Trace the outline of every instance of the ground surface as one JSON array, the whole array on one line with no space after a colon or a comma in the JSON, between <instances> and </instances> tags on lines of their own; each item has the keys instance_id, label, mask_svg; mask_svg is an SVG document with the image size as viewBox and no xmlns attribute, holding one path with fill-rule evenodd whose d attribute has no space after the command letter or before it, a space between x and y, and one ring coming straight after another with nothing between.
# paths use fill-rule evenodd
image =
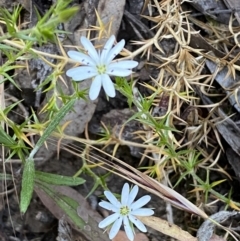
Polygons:
<instances>
[{"instance_id":1,"label":"ground surface","mask_svg":"<svg viewBox=\"0 0 240 241\"><path fill-rule=\"evenodd\" d=\"M126 94L120 87L115 98L107 100L103 90L96 101L81 99L75 103L74 110L68 113L61 124L71 121L65 130L66 135L78 138L74 142L68 138L64 138L59 142L59 136L48 138L47 147L43 145L36 155L36 170L73 177L83 165L108 161L123 166L102 152L83 144L95 144L98 148L128 164L133 168L148 167L146 174L150 173L152 177L171 188L179 181L175 190L210 215L226 208L239 210L239 184L240 174L238 162L240 153L239 128L238 82L240 66L238 58L239 50L238 34L239 30L239 18L237 10L232 21L227 1L218 1L218 5L213 5L216 1L209 1L209 6L202 1L190 4L186 2L180 5L180 1L94 1L85 1L73 1L72 5L81 7L74 17L62 25L69 35L64 37L62 44L67 52L69 46L79 46L79 36L86 34L85 29L97 25L96 8L105 25L112 21L111 34L116 35L117 41L125 38L127 51L140 63L133 76L135 83L134 87L139 93L134 95L131 109ZM21 215L19 209L19 194L21 187L21 175L22 167L16 156L13 162L4 166L2 172L13 173L16 182L2 180L2 198L0 207L1 215L0 240L57 240L75 240L94 241L83 232L77 232L73 224L69 235L64 238L59 230L58 209L38 189L34 194L26 215ZM43 82L55 69L38 58L28 60L28 68L21 68L14 71L14 79L21 88L21 92L11 83L5 82L6 107L18 100L24 100L9 115L10 120L19 125L24 122L26 112L30 115L32 107L42 123L48 119L47 115L40 113L41 108L48 103L54 91L35 91L36 86ZM154 216L172 220L177 225L196 236L196 231L203 220L185 211L174 208L171 215L165 201L152 193L152 199L148 206L156 211ZM0 8L6 7L11 12L16 2L23 5L21 22L27 22L27 27L32 27L38 22L34 7L43 15L55 1L6 1L0 0ZM88 195L99 177L108 173L104 168L98 166L92 169L85 168L80 176L86 180L85 184L72 188L79 193L74 195L79 200ZM165 135L149 122L144 122L142 115L125 124L135 113L148 114L160 122L162 116L169 116L166 122L169 128L175 128L180 132L173 132L174 138L169 134ZM95 219L95 224L108 214L96 205L102 199L103 188L99 186L89 197L86 204ZM122 177L112 174L106 178L106 185L113 193L119 193L128 175L117 171ZM149 227L147 235L137 236L136 241L151 240L149 241L175 240ZM63 73L73 65L69 62L62 71L65 82L58 81L57 86L67 95L74 92L72 81ZM47 53L62 55L58 44L48 43L41 46L35 45L34 49ZM143 112L137 104L141 102L141 96L152 100L151 105L147 112ZM100 140L103 126L111 129L111 137L108 141ZM80 88L88 89L92 80L81 82ZM199 162L194 163L193 153L199 153ZM54 65L58 60L47 57L45 58ZM139 197L150 192L141 189ZM141 53L136 52L140 46L145 46ZM202 183L194 177L199 177L206 182ZM187 11L192 11L192 15L184 15ZM104 43L97 39L95 45ZM150 45L144 40L154 40ZM190 154L181 152L186 150L191 150ZM18 59L19 64L27 62ZM236 206L228 201L236 201ZM232 24L232 33L228 28ZM3 55L3 62L8 59ZM233 1L228 1L232 4L238 4ZM95 38L93 31L90 37ZM138 44L132 46L132 41ZM116 166L110 164L110 169ZM7 187L8 193L4 193ZM68 189L62 189L67 193Z\"/></svg>"}]
</instances>

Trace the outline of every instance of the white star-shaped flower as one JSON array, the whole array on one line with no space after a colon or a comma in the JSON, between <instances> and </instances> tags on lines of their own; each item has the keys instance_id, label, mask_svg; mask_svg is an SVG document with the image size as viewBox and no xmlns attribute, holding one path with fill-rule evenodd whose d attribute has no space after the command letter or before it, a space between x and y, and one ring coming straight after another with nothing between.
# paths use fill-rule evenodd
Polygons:
<instances>
[{"instance_id":1,"label":"white star-shaped flower","mask_svg":"<svg viewBox=\"0 0 240 241\"><path fill-rule=\"evenodd\" d=\"M130 192L129 184L125 183L122 190L121 197L121 202L117 200L117 198L109 191L105 191L104 194L110 202L102 201L98 204L102 207L113 212L115 212L109 216L99 223L99 228L104 228L112 224L109 234L109 238L112 239L116 236L119 231L122 224L123 223L126 234L129 240L134 241L134 236L133 223L141 232L147 232L145 225L139 220L134 215L141 216L150 216L154 214L153 210L149 208L140 208L149 202L151 198L149 195L146 195L134 202L134 200L136 197L139 189L136 184Z\"/></svg>"},{"instance_id":2,"label":"white star-shaped flower","mask_svg":"<svg viewBox=\"0 0 240 241\"><path fill-rule=\"evenodd\" d=\"M92 44L87 38L82 36L80 40L85 50L87 51L88 55L77 51L68 51L69 57L74 60L81 63L83 66L78 67L70 69L65 74L70 77L75 81L81 81L90 78L94 78L89 92L89 96L91 100L95 100L98 96L102 85L108 97L115 97L116 93L115 92L114 84L110 78L110 76L115 76L124 77L128 76L132 73L131 69L137 66L138 62L130 60L111 62L120 52L124 48L125 42L123 39L112 48L115 39L114 35L110 37L104 46L101 52L97 52Z\"/></svg>"}]
</instances>

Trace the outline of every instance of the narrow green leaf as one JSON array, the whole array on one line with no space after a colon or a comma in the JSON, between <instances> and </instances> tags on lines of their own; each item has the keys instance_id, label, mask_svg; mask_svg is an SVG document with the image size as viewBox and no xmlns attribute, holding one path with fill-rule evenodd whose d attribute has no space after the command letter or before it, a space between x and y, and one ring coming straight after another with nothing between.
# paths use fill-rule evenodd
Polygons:
<instances>
[{"instance_id":1,"label":"narrow green leaf","mask_svg":"<svg viewBox=\"0 0 240 241\"><path fill-rule=\"evenodd\" d=\"M85 225L85 221L82 218L78 216L77 211L76 211L79 205L77 201L74 200L69 197L62 194L58 192L54 189L54 185L53 187L49 185L42 183L36 183L36 186L46 193L56 204L59 208L61 208L71 221L78 229L82 230L86 224Z\"/></svg>"},{"instance_id":2,"label":"narrow green leaf","mask_svg":"<svg viewBox=\"0 0 240 241\"><path fill-rule=\"evenodd\" d=\"M58 185L75 186L83 184L85 181L85 180L79 177L71 177L54 174L47 173L38 171L36 171L35 174L35 180L40 180L38 181L44 182L49 184Z\"/></svg>"},{"instance_id":3,"label":"narrow green leaf","mask_svg":"<svg viewBox=\"0 0 240 241\"><path fill-rule=\"evenodd\" d=\"M34 185L35 168L33 159L27 159L24 165L22 180L22 187L20 197L20 211L23 213L25 213L30 203L32 196Z\"/></svg>"},{"instance_id":4,"label":"narrow green leaf","mask_svg":"<svg viewBox=\"0 0 240 241\"><path fill-rule=\"evenodd\" d=\"M2 127L0 124L0 143L4 145L5 146L9 147L13 146L17 146L17 142L14 141L10 135L8 135Z\"/></svg>"},{"instance_id":5,"label":"narrow green leaf","mask_svg":"<svg viewBox=\"0 0 240 241\"><path fill-rule=\"evenodd\" d=\"M67 104L60 108L60 109L56 115L55 115L53 119L50 123L49 125L45 130L43 134L40 138L36 144L34 148L31 152L29 157L32 158L33 158L36 153L46 140L50 135L56 128L62 119L72 107L74 105L75 99L71 99Z\"/></svg>"},{"instance_id":6,"label":"narrow green leaf","mask_svg":"<svg viewBox=\"0 0 240 241\"><path fill-rule=\"evenodd\" d=\"M5 45L6 44L0 44L0 49L3 50L10 50L19 51L19 50L13 47Z\"/></svg>"},{"instance_id":7,"label":"narrow green leaf","mask_svg":"<svg viewBox=\"0 0 240 241\"><path fill-rule=\"evenodd\" d=\"M86 240L97 241L110 241L107 232L103 232L98 228L98 223L102 218L97 213L90 208L85 198L79 194L74 190L70 187L53 186L42 182L36 182L35 186L35 190L37 194L42 201L45 206L51 211L54 216L58 219L62 218L64 216L66 221L75 229L81 232L86 239Z\"/></svg>"},{"instance_id":8,"label":"narrow green leaf","mask_svg":"<svg viewBox=\"0 0 240 241\"><path fill-rule=\"evenodd\" d=\"M0 173L0 180L13 180L13 178L11 174Z\"/></svg>"},{"instance_id":9,"label":"narrow green leaf","mask_svg":"<svg viewBox=\"0 0 240 241\"><path fill-rule=\"evenodd\" d=\"M73 105L75 101L75 99L71 99L67 104L62 107L50 123L48 127L46 129L43 134L34 147L25 163L23 173L22 186L20 204L20 212L25 213L30 203L32 196L34 185L35 171L34 162L33 158L35 154L46 140L52 132L54 130L55 130L58 125L62 119L71 108Z\"/></svg>"}]
</instances>

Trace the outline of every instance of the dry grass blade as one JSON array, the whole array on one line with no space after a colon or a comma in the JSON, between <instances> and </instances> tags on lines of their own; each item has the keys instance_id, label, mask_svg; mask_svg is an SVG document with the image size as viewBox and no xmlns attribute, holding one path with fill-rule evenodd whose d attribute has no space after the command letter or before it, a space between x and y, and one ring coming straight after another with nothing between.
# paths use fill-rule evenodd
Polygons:
<instances>
[{"instance_id":1,"label":"dry grass blade","mask_svg":"<svg viewBox=\"0 0 240 241\"><path fill-rule=\"evenodd\" d=\"M118 163L118 164L104 160L108 167L107 170L111 166L113 166L115 170L113 171L112 172L118 175L122 176L132 182L141 187L147 191L161 198L167 202L171 203L173 205L178 208L189 212L197 215L205 219L208 218L208 215L196 206L181 195L172 189L162 184L150 177L139 171L122 161L117 158L113 157L112 156L93 146L92 147L93 149L98 151L103 154L108 156Z\"/></svg>"},{"instance_id":2,"label":"dry grass blade","mask_svg":"<svg viewBox=\"0 0 240 241\"><path fill-rule=\"evenodd\" d=\"M197 238L194 237L187 232L183 230L177 226L173 224L168 223L167 221L156 217L139 217L137 218L145 224L153 228L158 231L176 239L182 241L197 241Z\"/></svg>"}]
</instances>

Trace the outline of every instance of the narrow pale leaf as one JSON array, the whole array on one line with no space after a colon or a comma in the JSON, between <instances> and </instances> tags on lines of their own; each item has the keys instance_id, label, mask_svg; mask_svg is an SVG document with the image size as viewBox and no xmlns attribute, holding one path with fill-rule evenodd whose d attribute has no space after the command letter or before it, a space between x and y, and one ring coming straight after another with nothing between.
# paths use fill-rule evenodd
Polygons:
<instances>
[{"instance_id":1,"label":"narrow pale leaf","mask_svg":"<svg viewBox=\"0 0 240 241\"><path fill-rule=\"evenodd\" d=\"M197 238L194 237L189 233L183 230L179 227L177 225L171 224L165 220L153 216L149 217L140 217L139 215L138 219L144 223L146 225L158 231L176 239L180 241L197 241Z\"/></svg>"},{"instance_id":2,"label":"narrow pale leaf","mask_svg":"<svg viewBox=\"0 0 240 241\"><path fill-rule=\"evenodd\" d=\"M22 186L20 198L20 211L23 213L25 213L30 203L32 196L34 185L34 179L35 173L34 160L32 159L27 159L24 165L22 180Z\"/></svg>"},{"instance_id":3,"label":"narrow pale leaf","mask_svg":"<svg viewBox=\"0 0 240 241\"><path fill-rule=\"evenodd\" d=\"M54 186L38 182L40 183L36 183L35 188L36 191L40 198L41 200L43 195L47 195L43 198L49 201L48 205L52 203L53 200L53 204L57 206L55 208L50 210L51 211L55 210L57 208L61 209L67 216L66 219L69 223L75 226L79 229L83 229L85 225L85 224L84 220L79 217L76 210L79 205L76 201L65 195L56 191L54 187ZM52 200L52 201L49 200L53 199Z\"/></svg>"},{"instance_id":4,"label":"narrow pale leaf","mask_svg":"<svg viewBox=\"0 0 240 241\"><path fill-rule=\"evenodd\" d=\"M36 176L35 180L40 180L38 181L44 182L49 184L58 185L75 186L83 184L85 181L85 180L79 177L71 177L54 174L37 171L36 170L35 175Z\"/></svg>"},{"instance_id":5,"label":"narrow pale leaf","mask_svg":"<svg viewBox=\"0 0 240 241\"><path fill-rule=\"evenodd\" d=\"M80 231L84 236L86 240L97 241L110 241L106 232L104 232L98 228L98 224L102 219L98 212L92 209L85 198L78 192L67 186L55 186L43 183L36 182L35 186L35 190L37 194L43 203L51 212L59 220L63 215L66 221L76 230Z\"/></svg>"},{"instance_id":6,"label":"narrow pale leaf","mask_svg":"<svg viewBox=\"0 0 240 241\"><path fill-rule=\"evenodd\" d=\"M35 146L33 150L31 151L30 156L32 158L43 144L46 140L56 128L62 119L72 107L74 105L75 99L71 99L67 104L60 108L60 109L56 115L55 115L53 119L45 130L43 134L38 141Z\"/></svg>"}]
</instances>

